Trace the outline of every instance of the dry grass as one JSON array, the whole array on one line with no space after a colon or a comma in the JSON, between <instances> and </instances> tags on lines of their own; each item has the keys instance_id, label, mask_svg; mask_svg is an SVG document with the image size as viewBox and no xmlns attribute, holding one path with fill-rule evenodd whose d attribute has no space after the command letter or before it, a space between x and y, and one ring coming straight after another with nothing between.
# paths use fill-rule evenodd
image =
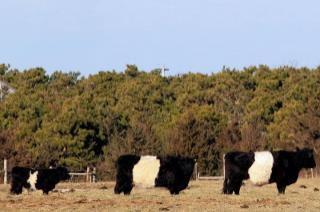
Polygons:
<instances>
[{"instance_id":1,"label":"dry grass","mask_svg":"<svg viewBox=\"0 0 320 212\"><path fill-rule=\"evenodd\" d=\"M184 190L179 196L171 196L167 190L158 188L154 189L149 189L135 188L130 196L118 195L113 195L113 189L114 183L110 182L93 184L59 184L57 189L74 189L74 192L62 193L51 193L46 197L39 191L28 194L26 192L19 196L13 196L8 194L9 186L0 185L0 211L105 211L196 211L200 212L205 211L301 211L320 211L320 192L316 188L320 189L320 178L315 179L301 179L295 184L288 187L285 195L278 195L275 184L268 185L261 187L255 187L248 183L242 187L240 196L226 196L221 194L222 181L192 181L188 189Z\"/></svg>"}]
</instances>

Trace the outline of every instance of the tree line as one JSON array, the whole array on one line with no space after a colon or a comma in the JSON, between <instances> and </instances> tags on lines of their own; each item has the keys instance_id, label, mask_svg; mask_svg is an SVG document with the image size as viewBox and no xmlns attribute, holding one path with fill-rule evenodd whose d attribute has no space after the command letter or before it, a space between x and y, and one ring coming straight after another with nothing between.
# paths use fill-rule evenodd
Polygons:
<instances>
[{"instance_id":1,"label":"tree line","mask_svg":"<svg viewBox=\"0 0 320 212\"><path fill-rule=\"evenodd\" d=\"M128 65L124 71L104 71L85 77L76 72L67 73L59 71L49 74L42 68L33 68L21 71L2 63L0 67L0 80L5 82L15 89L15 94L6 94L5 90L1 91L4 97L0 103L0 158L8 158L10 164L37 167L64 165L73 170L84 170L86 166L97 166L100 178L112 178L115 173L114 163L118 156L125 153L161 155L185 155L197 158L199 171L203 174L212 175L221 174L222 156L225 152L233 150L270 150L283 149L292 150L296 147L310 147L320 150L320 68L298 68L286 66L275 68L271 68L265 65L248 67L241 70L225 68L219 72L210 74L192 73L165 77L161 76L161 70L157 69L146 72L138 69L136 65Z\"/></svg>"}]
</instances>

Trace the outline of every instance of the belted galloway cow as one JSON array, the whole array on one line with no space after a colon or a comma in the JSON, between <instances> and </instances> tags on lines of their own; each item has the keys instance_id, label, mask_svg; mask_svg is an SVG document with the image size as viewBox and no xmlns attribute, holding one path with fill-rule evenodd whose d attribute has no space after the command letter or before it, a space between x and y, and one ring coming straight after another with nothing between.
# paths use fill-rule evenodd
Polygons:
<instances>
[{"instance_id":1,"label":"belted galloway cow","mask_svg":"<svg viewBox=\"0 0 320 212\"><path fill-rule=\"evenodd\" d=\"M24 187L28 190L42 190L44 194L48 194L52 190L54 189L56 184L61 181L68 180L70 177L69 173L67 169L63 167L59 167L54 169L37 169L37 170L29 168L16 166L12 168L11 175L12 176L10 193L15 194L21 194Z\"/></svg>"},{"instance_id":2,"label":"belted galloway cow","mask_svg":"<svg viewBox=\"0 0 320 212\"><path fill-rule=\"evenodd\" d=\"M297 149L297 151L278 151L246 152L242 152L236 151L227 153L225 156L225 176L223 188L223 193L226 194L233 194L231 193L239 194L241 185L243 180L249 179L253 184L261 186L262 185L272 183L276 183L279 194L284 194L285 192L286 186L290 185L296 182L298 178L300 170L304 168L314 168L316 164L313 151L312 149L305 148L303 149Z\"/></svg>"},{"instance_id":3,"label":"belted galloway cow","mask_svg":"<svg viewBox=\"0 0 320 212\"><path fill-rule=\"evenodd\" d=\"M168 188L171 194L177 194L184 189L187 188L190 178L193 172L195 161L194 159L188 157L168 156L163 157L151 156L125 155L121 155L118 159L116 163L117 167L116 184L114 190L115 194L119 194L123 192L125 195L129 195L134 185L145 187L145 188L152 187L164 187Z\"/></svg>"}]
</instances>

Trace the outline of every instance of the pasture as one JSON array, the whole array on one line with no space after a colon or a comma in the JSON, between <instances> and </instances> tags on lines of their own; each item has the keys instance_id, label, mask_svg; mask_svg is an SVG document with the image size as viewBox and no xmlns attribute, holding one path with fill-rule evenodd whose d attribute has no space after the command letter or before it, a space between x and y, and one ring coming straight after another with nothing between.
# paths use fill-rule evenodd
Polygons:
<instances>
[{"instance_id":1,"label":"pasture","mask_svg":"<svg viewBox=\"0 0 320 212\"><path fill-rule=\"evenodd\" d=\"M222 185L222 181L191 181L188 189L182 191L180 195L176 196L171 196L168 190L159 188L146 189L142 188L134 188L130 196L118 195L113 195L114 182L97 183L93 184L77 183L60 183L56 188L58 192L52 192L47 196L43 195L40 191L33 192L29 194L25 192L19 196L8 195L9 185L0 185L0 211L196 211L200 212L205 211L305 211L320 211L320 178L314 179L299 179L297 183L288 187L285 195L278 195L276 185L272 184L261 187L252 186L248 181L241 189L240 196L227 196L221 194ZM62 193L63 189L71 189L71 192Z\"/></svg>"}]
</instances>

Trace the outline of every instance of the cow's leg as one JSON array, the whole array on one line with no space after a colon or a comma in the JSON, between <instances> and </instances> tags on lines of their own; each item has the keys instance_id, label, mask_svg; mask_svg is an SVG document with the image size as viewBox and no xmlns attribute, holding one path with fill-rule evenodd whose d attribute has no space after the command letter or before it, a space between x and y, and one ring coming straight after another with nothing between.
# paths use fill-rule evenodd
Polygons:
<instances>
[{"instance_id":1,"label":"cow's leg","mask_svg":"<svg viewBox=\"0 0 320 212\"><path fill-rule=\"evenodd\" d=\"M174 183L170 183L166 186L169 190L171 195L175 195L179 194L180 191L179 186L175 184L177 182L172 182Z\"/></svg>"},{"instance_id":2,"label":"cow's leg","mask_svg":"<svg viewBox=\"0 0 320 212\"><path fill-rule=\"evenodd\" d=\"M237 179L233 178L226 178L224 182L223 193L226 194L233 194L233 192L237 195L239 195L240 188L242 184L242 178Z\"/></svg>"},{"instance_id":3,"label":"cow's leg","mask_svg":"<svg viewBox=\"0 0 320 212\"><path fill-rule=\"evenodd\" d=\"M182 190L173 185L169 186L168 187L168 188L170 192L171 195L178 195L180 192Z\"/></svg>"},{"instance_id":4,"label":"cow's leg","mask_svg":"<svg viewBox=\"0 0 320 212\"><path fill-rule=\"evenodd\" d=\"M11 194L15 194L17 195L22 193L23 186L22 179L17 179L13 178L11 183L11 187L10 192Z\"/></svg>"},{"instance_id":5,"label":"cow's leg","mask_svg":"<svg viewBox=\"0 0 320 212\"><path fill-rule=\"evenodd\" d=\"M11 194L15 194L17 195L22 193L22 191L23 187L21 183L19 183L15 182L17 183L12 183L10 191Z\"/></svg>"},{"instance_id":6,"label":"cow's leg","mask_svg":"<svg viewBox=\"0 0 320 212\"><path fill-rule=\"evenodd\" d=\"M116 184L116 185L114 189L114 193L117 194L121 194L122 192L126 195L129 195L130 194L133 187L132 183L130 182L122 182L124 181L120 182L118 181Z\"/></svg>"},{"instance_id":7,"label":"cow's leg","mask_svg":"<svg viewBox=\"0 0 320 212\"><path fill-rule=\"evenodd\" d=\"M230 184L230 179L229 178L225 178L223 188L223 193L226 194L232 194L233 191Z\"/></svg>"},{"instance_id":8,"label":"cow's leg","mask_svg":"<svg viewBox=\"0 0 320 212\"><path fill-rule=\"evenodd\" d=\"M233 190L236 195L239 195L240 189L242 184L242 180L238 180L234 182Z\"/></svg>"},{"instance_id":9,"label":"cow's leg","mask_svg":"<svg viewBox=\"0 0 320 212\"><path fill-rule=\"evenodd\" d=\"M126 186L123 190L125 196L126 195L130 195L131 191L133 187L130 182L130 185L129 186L128 182Z\"/></svg>"},{"instance_id":10,"label":"cow's leg","mask_svg":"<svg viewBox=\"0 0 320 212\"><path fill-rule=\"evenodd\" d=\"M177 191L176 191L172 194L175 195L177 195L181 192Z\"/></svg>"},{"instance_id":11,"label":"cow's leg","mask_svg":"<svg viewBox=\"0 0 320 212\"><path fill-rule=\"evenodd\" d=\"M43 187L37 189L42 190L43 194L44 195L48 195L48 194L50 190L47 186L43 186Z\"/></svg>"},{"instance_id":12,"label":"cow's leg","mask_svg":"<svg viewBox=\"0 0 320 212\"><path fill-rule=\"evenodd\" d=\"M21 194L22 193L22 189L23 189L22 185L18 185L20 186L16 186L18 187L16 188L14 193L17 194Z\"/></svg>"},{"instance_id":13,"label":"cow's leg","mask_svg":"<svg viewBox=\"0 0 320 212\"><path fill-rule=\"evenodd\" d=\"M277 184L277 187L279 194L285 194L286 185L279 182L275 183Z\"/></svg>"},{"instance_id":14,"label":"cow's leg","mask_svg":"<svg viewBox=\"0 0 320 212\"><path fill-rule=\"evenodd\" d=\"M223 190L223 194L227 194L228 189L227 186L227 179L224 179Z\"/></svg>"},{"instance_id":15,"label":"cow's leg","mask_svg":"<svg viewBox=\"0 0 320 212\"><path fill-rule=\"evenodd\" d=\"M40 186L35 188L40 189L42 189L44 195L49 195L47 194L55 188L55 183L51 183L53 184L47 183L49 184L46 184L40 187Z\"/></svg>"},{"instance_id":16,"label":"cow's leg","mask_svg":"<svg viewBox=\"0 0 320 212\"><path fill-rule=\"evenodd\" d=\"M119 182L116 182L116 184L114 188L114 193L116 194L120 194L122 192L119 185Z\"/></svg>"},{"instance_id":17,"label":"cow's leg","mask_svg":"<svg viewBox=\"0 0 320 212\"><path fill-rule=\"evenodd\" d=\"M122 187L124 186L122 185L126 183L119 180L117 180L116 183L114 190L114 193L117 194L121 194L122 191L123 193Z\"/></svg>"},{"instance_id":18,"label":"cow's leg","mask_svg":"<svg viewBox=\"0 0 320 212\"><path fill-rule=\"evenodd\" d=\"M121 194L122 192L126 195L128 195L130 194L133 187L133 180L132 173L129 172L131 171L125 170L126 171L122 170L123 171L118 171L116 178L116 184L114 189L114 193L117 194Z\"/></svg>"},{"instance_id":19,"label":"cow's leg","mask_svg":"<svg viewBox=\"0 0 320 212\"><path fill-rule=\"evenodd\" d=\"M175 195L179 194L179 190L178 192L177 190L173 188L174 189L171 189L169 190L171 195Z\"/></svg>"},{"instance_id":20,"label":"cow's leg","mask_svg":"<svg viewBox=\"0 0 320 212\"><path fill-rule=\"evenodd\" d=\"M188 184L188 181L190 180L185 179L177 180L179 179L175 178L175 181L173 185L169 186L170 187L169 189L171 194L176 195L178 195L180 192L181 191L187 188Z\"/></svg>"},{"instance_id":21,"label":"cow's leg","mask_svg":"<svg viewBox=\"0 0 320 212\"><path fill-rule=\"evenodd\" d=\"M114 193L117 194L121 194L122 190L120 184L119 186L119 182L117 182L114 189Z\"/></svg>"}]
</instances>

